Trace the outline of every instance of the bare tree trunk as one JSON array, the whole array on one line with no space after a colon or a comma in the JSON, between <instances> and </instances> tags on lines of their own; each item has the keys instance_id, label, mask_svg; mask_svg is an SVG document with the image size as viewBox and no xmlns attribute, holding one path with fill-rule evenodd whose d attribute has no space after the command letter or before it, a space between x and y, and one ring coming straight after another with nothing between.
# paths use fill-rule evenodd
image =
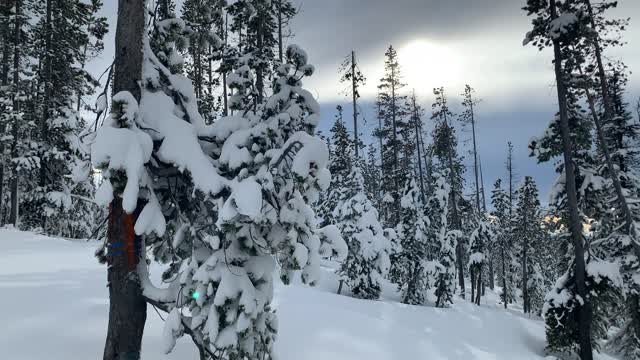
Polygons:
<instances>
[{"instance_id":1,"label":"bare tree trunk","mask_svg":"<svg viewBox=\"0 0 640 360\"><path fill-rule=\"evenodd\" d=\"M418 175L420 181L421 197L422 202L424 207L426 204L426 198L424 184L424 179L422 163L421 154L420 131L420 122L421 120L419 115L417 106L416 102L415 89L412 96L412 108L414 120L414 125L416 144L417 151Z\"/></svg>"},{"instance_id":2,"label":"bare tree trunk","mask_svg":"<svg viewBox=\"0 0 640 360\"><path fill-rule=\"evenodd\" d=\"M135 235L134 226L138 211L134 214L127 214L122 207L122 198L116 197L110 205L107 247L109 251L108 260L108 281L110 301L108 330L103 360L139 360L142 337L146 320L146 302L143 296L136 268L141 256L141 239ZM116 36L116 54L114 66L114 93L128 90L139 102L141 95L139 84L142 74L142 64L143 56L142 41L144 29L144 0L119 0Z\"/></svg>"},{"instance_id":3,"label":"bare tree trunk","mask_svg":"<svg viewBox=\"0 0 640 360\"><path fill-rule=\"evenodd\" d=\"M264 43L264 34L265 30L264 25L266 13L265 4L258 11L258 25L256 37L257 37L256 44L259 56L263 57ZM256 87L257 95L256 100L259 105L263 102L264 90L264 70L262 66L258 66L256 70Z\"/></svg>"},{"instance_id":4,"label":"bare tree trunk","mask_svg":"<svg viewBox=\"0 0 640 360\"><path fill-rule=\"evenodd\" d=\"M223 90L223 96L224 110L223 115L225 116L229 116L228 99L227 76L226 72L222 72ZM228 14L225 14L224 29L223 34L225 47L226 47L228 39Z\"/></svg>"},{"instance_id":5,"label":"bare tree trunk","mask_svg":"<svg viewBox=\"0 0 640 360\"><path fill-rule=\"evenodd\" d=\"M482 293L481 289L482 285L482 268L481 266L478 270L477 278L476 291L476 296L475 301L476 305L480 306L481 299Z\"/></svg>"},{"instance_id":6,"label":"bare tree trunk","mask_svg":"<svg viewBox=\"0 0 640 360\"><path fill-rule=\"evenodd\" d=\"M2 69L0 73L0 85L6 88L9 84L10 59L11 55L10 40L11 35L10 32L10 21L9 16L12 5L10 1L6 1L0 9L2 16L7 18L3 20L3 25L1 35L3 40L2 59ZM0 226L4 226L4 169L5 171L4 143L0 143ZM3 123L0 126L0 133L5 133L7 124Z\"/></svg>"},{"instance_id":7,"label":"bare tree trunk","mask_svg":"<svg viewBox=\"0 0 640 360\"><path fill-rule=\"evenodd\" d=\"M575 171L575 165L573 161L573 146L570 132L567 107L567 93L562 66L563 59L559 39L553 39L554 62L560 117L560 126L562 137L566 183L567 200L570 231L574 246L576 291L583 300L583 305L577 308L580 355L581 360L592 360L591 328L592 310L586 288L585 277L584 245L582 235L582 224L580 220L577 198ZM550 1L551 18L555 20L558 16L555 1Z\"/></svg>"},{"instance_id":8,"label":"bare tree trunk","mask_svg":"<svg viewBox=\"0 0 640 360\"><path fill-rule=\"evenodd\" d=\"M473 268L472 267L469 271L471 282L471 299L473 303L475 300L476 279L476 274Z\"/></svg>"},{"instance_id":9,"label":"bare tree trunk","mask_svg":"<svg viewBox=\"0 0 640 360\"><path fill-rule=\"evenodd\" d=\"M511 216L512 215L513 203L513 188L514 188L513 184L514 180L512 156L513 152L513 146L511 142L508 142L508 150L507 167L509 183L509 215Z\"/></svg>"},{"instance_id":10,"label":"bare tree trunk","mask_svg":"<svg viewBox=\"0 0 640 360\"><path fill-rule=\"evenodd\" d=\"M479 159L479 167L481 182L482 191L481 194L482 194L483 210L486 214L487 211L486 200L485 192L485 189L483 177L482 166L481 159Z\"/></svg>"},{"instance_id":11,"label":"bare tree trunk","mask_svg":"<svg viewBox=\"0 0 640 360\"><path fill-rule=\"evenodd\" d=\"M526 234L523 238L522 261L522 277L523 299L523 309L524 313L530 313L528 283L528 271L527 267L528 261L528 245L529 247L527 232L527 222L526 209L524 212L523 224L524 228L523 234Z\"/></svg>"},{"instance_id":12,"label":"bare tree trunk","mask_svg":"<svg viewBox=\"0 0 640 360\"><path fill-rule=\"evenodd\" d=\"M20 113L20 64L21 52L22 8L22 0L15 0L15 7L14 43L13 72L13 83L14 89L13 110L15 114ZM19 174L17 166L15 164L12 169L13 173L10 186L11 196L11 205L9 223L16 227L18 226L19 210ZM17 151L19 121L17 117L13 120L12 129L12 135L13 137L11 149L11 157L14 158L18 156Z\"/></svg>"},{"instance_id":13,"label":"bare tree trunk","mask_svg":"<svg viewBox=\"0 0 640 360\"><path fill-rule=\"evenodd\" d=\"M394 201L394 211L395 219L394 224L398 224L400 220L400 185L398 182L398 166L397 131L397 126L396 119L397 121L396 104L396 96L395 69L392 68L392 72L391 76L392 82L391 86L392 94L391 98L392 106L392 126L393 132L392 136L393 142L393 146L394 162L392 167L394 182L394 188L395 192Z\"/></svg>"},{"instance_id":14,"label":"bare tree trunk","mask_svg":"<svg viewBox=\"0 0 640 360\"><path fill-rule=\"evenodd\" d=\"M47 151L48 132L48 128L47 124L49 120L50 116L52 80L52 28L52 0L46 0L45 40L43 75L44 97L43 102L42 117L40 120L40 133L41 141L44 146L43 151ZM39 186L46 194L47 180L47 161L42 152L39 179ZM43 212L41 226L46 232L47 218L45 212Z\"/></svg>"},{"instance_id":15,"label":"bare tree trunk","mask_svg":"<svg viewBox=\"0 0 640 360\"><path fill-rule=\"evenodd\" d=\"M351 51L351 69L352 91L352 99L353 113L354 135L354 146L355 158L358 159L359 155L359 147L357 119L358 115L357 106L357 91L356 72L356 68L355 51Z\"/></svg>"},{"instance_id":16,"label":"bare tree trunk","mask_svg":"<svg viewBox=\"0 0 640 360\"><path fill-rule=\"evenodd\" d=\"M278 0L278 50L279 62L283 64L283 27L282 6L282 0Z\"/></svg>"},{"instance_id":17,"label":"bare tree trunk","mask_svg":"<svg viewBox=\"0 0 640 360\"><path fill-rule=\"evenodd\" d=\"M505 242L505 238L501 239L502 244L501 249L501 254L502 276L502 280L503 290L502 288L503 298L504 308L507 309L508 305L507 281L506 266L505 251L504 249L506 245Z\"/></svg>"},{"instance_id":18,"label":"bare tree trunk","mask_svg":"<svg viewBox=\"0 0 640 360\"><path fill-rule=\"evenodd\" d=\"M469 102L471 119L472 131L473 146L474 162L474 173L476 189L475 193L476 201L477 208L478 212L482 212L480 205L480 190L478 168L477 143L476 140L475 119L473 105L473 99L471 93L469 95Z\"/></svg>"}]
</instances>

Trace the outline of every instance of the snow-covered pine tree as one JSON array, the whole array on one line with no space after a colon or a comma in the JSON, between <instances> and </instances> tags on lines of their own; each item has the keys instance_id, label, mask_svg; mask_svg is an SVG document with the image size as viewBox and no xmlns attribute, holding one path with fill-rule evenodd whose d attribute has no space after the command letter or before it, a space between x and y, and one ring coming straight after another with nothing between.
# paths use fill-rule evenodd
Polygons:
<instances>
[{"instance_id":1,"label":"snow-covered pine tree","mask_svg":"<svg viewBox=\"0 0 640 360\"><path fill-rule=\"evenodd\" d=\"M365 192L367 196L377 208L381 202L381 198L380 173L380 169L378 165L377 154L377 150L374 144L369 144L367 154L366 161L363 161L363 168L362 170L364 181ZM379 215L382 221L381 213Z\"/></svg>"},{"instance_id":2,"label":"snow-covered pine tree","mask_svg":"<svg viewBox=\"0 0 640 360\"><path fill-rule=\"evenodd\" d=\"M335 220L349 249L348 255L342 264L338 273L351 292L354 297L366 299L378 299L382 289L382 283L389 270L389 261L390 243L384 235L382 226L379 221L377 210L367 195L364 188L364 180L358 166L354 166L350 175L353 181L348 192L349 197L339 203L333 214Z\"/></svg>"},{"instance_id":3,"label":"snow-covered pine tree","mask_svg":"<svg viewBox=\"0 0 640 360\"><path fill-rule=\"evenodd\" d=\"M345 201L357 192L356 187L361 186L354 182L352 170L354 165L353 142L344 123L342 106L338 105L334 124L331 129L330 152L330 160L328 168L331 173L331 182L328 191L323 194L322 202L318 206L318 215L321 226L333 224L338 224L334 216L334 211L339 207L341 202Z\"/></svg>"},{"instance_id":4,"label":"snow-covered pine tree","mask_svg":"<svg viewBox=\"0 0 640 360\"><path fill-rule=\"evenodd\" d=\"M524 313L532 313L532 303L539 304L546 289L540 287L540 276L536 270L541 265L537 263L538 257L536 253L540 248L541 242L543 238L541 229L542 219L540 215L540 205L537 187L532 177L526 176L521 186L516 192L516 202L514 212L514 223L513 234L514 246L519 267L518 282L520 286L523 308Z\"/></svg>"},{"instance_id":5,"label":"snow-covered pine tree","mask_svg":"<svg viewBox=\"0 0 640 360\"><path fill-rule=\"evenodd\" d=\"M463 174L464 170L462 159L457 152L457 139L454 127L452 125L453 115L448 106L446 94L444 88L434 88L435 101L432 106L432 119L435 123L435 127L433 131L433 145L434 149L433 153L438 161L438 168L441 173L447 174L450 192L448 205L450 209L448 223L448 229L453 230L462 231L462 216L460 208L460 203L463 197L462 193L464 186ZM461 298L465 297L463 253L464 241L463 237L459 235L456 251L456 262Z\"/></svg>"},{"instance_id":6,"label":"snow-covered pine tree","mask_svg":"<svg viewBox=\"0 0 640 360\"><path fill-rule=\"evenodd\" d=\"M548 161L552 156L563 155L564 159L559 169L562 174L554 189L553 205L568 233L568 269L546 296L543 312L547 326L548 349L558 352L577 351L583 360L592 360L594 340L604 335L603 313L614 295L618 283L615 268L585 255L585 249L583 229L584 218L599 207L597 194L601 189L602 180L589 163L591 134L587 129L583 112L579 111L580 103L579 97L583 94L583 89L573 88L580 83L572 79L584 59L579 50L582 40L580 34L582 29L589 20L581 8L588 3L581 0L552 1L548 3L535 0L529 0L524 8L528 15L533 15L533 28L526 36L524 44L531 44L540 49L552 46L554 53L554 66L559 107L559 114L541 139L534 140L531 145L539 161ZM584 196L592 191L597 196Z\"/></svg>"},{"instance_id":7,"label":"snow-covered pine tree","mask_svg":"<svg viewBox=\"0 0 640 360\"><path fill-rule=\"evenodd\" d=\"M407 97L401 94L401 90L405 85L402 80L401 68L398 59L398 54L391 45L385 53L385 73L378 86L379 91L378 98L378 115L383 124L377 135L382 139L381 152L381 164L383 200L382 204L385 208L382 212L386 215L385 224L392 227L397 225L400 221L402 188L407 182L410 175L406 166L402 166L403 146L401 131L405 126L404 118L406 114L404 107Z\"/></svg>"},{"instance_id":8,"label":"snow-covered pine tree","mask_svg":"<svg viewBox=\"0 0 640 360\"><path fill-rule=\"evenodd\" d=\"M491 201L493 208L491 215L495 224L494 229L494 240L492 244L495 250L495 267L498 272L498 285L501 286L501 297L505 310L509 303L513 302L515 289L513 285L510 265L513 257L512 252L512 246L513 222L509 212L510 205L508 195L502 188L502 183L501 179L497 179L492 190Z\"/></svg>"},{"instance_id":9,"label":"snow-covered pine tree","mask_svg":"<svg viewBox=\"0 0 640 360\"><path fill-rule=\"evenodd\" d=\"M476 131L476 118L475 107L482 101L476 97L475 90L471 86L467 84L464 91L462 104L465 110L460 115L460 121L464 124L471 125L472 135L472 144L473 146L472 151L474 162L474 169L473 173L475 181L475 189L474 189L476 205L478 213L482 213L482 209L480 205L480 195L481 189L479 179L479 170Z\"/></svg>"},{"instance_id":10,"label":"snow-covered pine tree","mask_svg":"<svg viewBox=\"0 0 640 360\"><path fill-rule=\"evenodd\" d=\"M405 187L401 201L402 211L400 221L396 229L400 251L393 256L394 261L392 269L391 278L398 286L402 294L402 303L417 305L424 303L428 284L425 269L425 264L427 260L427 228L429 220L425 217L423 204L420 189L415 180L411 180Z\"/></svg>"},{"instance_id":11,"label":"snow-covered pine tree","mask_svg":"<svg viewBox=\"0 0 640 360\"><path fill-rule=\"evenodd\" d=\"M5 131L4 136L0 139L3 152L2 157L3 162L9 170L7 176L3 176L9 184L9 196L10 204L8 214L8 222L14 226L19 226L19 210L22 200L22 195L28 187L31 177L39 168L40 164L37 152L37 144L31 140L30 134L34 131L36 117L30 102L33 100L35 83L30 68L32 64L29 55L33 48L33 43L29 35L32 31L34 19L31 10L35 4L30 0L16 0L11 3L7 3L11 6L1 20L8 22L4 27L11 29L3 38L5 42L3 46L3 59L8 60L3 62L3 85L0 94L3 111L0 116L2 127Z\"/></svg>"},{"instance_id":12,"label":"snow-covered pine tree","mask_svg":"<svg viewBox=\"0 0 640 360\"><path fill-rule=\"evenodd\" d=\"M23 49L29 52L33 77L30 94L23 99L24 109L28 109L29 121L38 129L27 136L32 142L31 149L37 153L38 165L22 183L21 220L23 227L31 229L39 228L48 233L70 237L88 236L92 230L86 219L94 217L94 205L85 200L94 190L89 176L88 155L79 138L86 124L79 112L82 95L92 92L97 82L84 68L87 59L98 54L102 48L102 38L106 32L105 19L96 15L103 3L96 0L89 3L77 0L48 1L36 3L27 12L34 17L31 32L23 38L29 45Z\"/></svg>"},{"instance_id":13,"label":"snow-covered pine tree","mask_svg":"<svg viewBox=\"0 0 640 360\"><path fill-rule=\"evenodd\" d=\"M611 349L629 359L640 359L640 317L638 313L640 306L640 285L638 281L640 270L640 252L637 240L626 228L626 217L617 197L615 187L607 173L607 168L602 168L603 175L609 178L604 184L606 195L603 200L606 211L602 213L596 231L596 238L604 240L599 253L608 259L620 265L624 282L623 291L626 298L617 312L625 315L610 319L620 329L613 337L609 344ZM610 158L615 165L626 203L632 216L633 226L640 220L640 209L637 204L640 197L640 180L635 169L638 161L638 153L635 145L640 137L640 127L633 121L624 98L624 87L626 80L624 74L615 71L608 81L609 100L614 112L613 120L605 121L602 128L610 154ZM598 156L604 164L602 150Z\"/></svg>"},{"instance_id":14,"label":"snow-covered pine tree","mask_svg":"<svg viewBox=\"0 0 640 360\"><path fill-rule=\"evenodd\" d=\"M190 30L189 35L189 45L187 49L188 56L186 60L185 69L187 76L193 81L195 94L198 99L198 108L206 123L211 123L214 119L218 110L223 106L224 100L218 96L217 88L221 85L221 78L219 68L219 61L223 52L224 26L224 7L227 1L221 0L186 0L182 5L182 18Z\"/></svg>"},{"instance_id":15,"label":"snow-covered pine tree","mask_svg":"<svg viewBox=\"0 0 640 360\"><path fill-rule=\"evenodd\" d=\"M453 296L455 292L455 249L457 245L457 237L455 232L449 232L447 226L447 215L449 208L448 203L450 190L445 178L435 174L434 181L428 203L425 209L428 221L426 233L427 241L427 256L429 261L426 268L429 284L433 291L436 307L446 307L453 302Z\"/></svg>"},{"instance_id":16,"label":"snow-covered pine tree","mask_svg":"<svg viewBox=\"0 0 640 360\"><path fill-rule=\"evenodd\" d=\"M481 289L483 282L482 276L484 268L487 264L488 258L487 254L489 245L494 237L493 231L487 219L480 218L476 228L471 235L470 240L470 244L469 267L470 273L474 275L471 281L475 283L476 294L475 299L471 299L476 305L480 305L482 293Z\"/></svg>"}]
</instances>

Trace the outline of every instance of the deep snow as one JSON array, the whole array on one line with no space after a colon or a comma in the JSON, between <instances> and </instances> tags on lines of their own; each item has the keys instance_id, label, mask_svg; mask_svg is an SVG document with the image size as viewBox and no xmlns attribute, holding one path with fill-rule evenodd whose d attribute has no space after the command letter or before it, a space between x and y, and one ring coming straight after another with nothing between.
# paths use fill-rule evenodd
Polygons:
<instances>
[{"instance_id":1,"label":"deep snow","mask_svg":"<svg viewBox=\"0 0 640 360\"><path fill-rule=\"evenodd\" d=\"M337 286L335 275L326 267L324 280L317 288L277 285L274 300L279 316L280 331L277 346L278 360L381 360L385 359L424 360L457 359L462 360L523 360L544 358L544 327L542 321L526 318L515 310L505 311L495 304L495 295L489 293L483 306L477 307L461 300L448 309L410 306L397 303L391 287L386 288L383 301L363 301L333 294ZM99 243L56 239L8 229L0 229L0 358L14 360L80 360L101 358L107 325L108 303L105 266L98 264L93 255ZM197 359L197 355L188 338L182 338L171 355L161 353L162 321L150 306L143 344L143 360ZM599 360L614 359L605 355L598 355Z\"/></svg>"}]
</instances>

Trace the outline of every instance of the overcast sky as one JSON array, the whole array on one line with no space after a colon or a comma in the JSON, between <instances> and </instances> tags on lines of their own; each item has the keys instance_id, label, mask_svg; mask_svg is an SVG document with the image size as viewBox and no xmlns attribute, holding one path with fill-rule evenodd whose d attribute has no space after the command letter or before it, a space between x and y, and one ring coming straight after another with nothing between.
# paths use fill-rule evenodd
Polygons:
<instances>
[{"instance_id":1,"label":"overcast sky","mask_svg":"<svg viewBox=\"0 0 640 360\"><path fill-rule=\"evenodd\" d=\"M295 0L301 11L291 26L296 37L290 41L303 47L309 54L310 62L316 66L317 72L305 85L318 96L323 109L321 129L328 130L333 119L335 106L348 101L340 91L346 87L340 83L337 69L344 57L354 50L368 80L361 105L366 121L365 132L374 128L372 101L382 71L385 50L392 44L398 50L408 92L415 89L422 104L427 110L431 109L433 87L445 86L451 97L453 111L457 110L459 102L455 97L462 92L466 83L472 85L483 100L478 109L478 142L483 164L485 185L489 191L496 178L504 176L504 159L508 141L512 141L515 147L516 168L520 176L532 175L539 183L544 202L555 175L550 165L541 166L528 156L527 145L530 138L541 134L557 108L550 49L540 53L535 47L522 47L522 39L530 27L530 20L521 9L525 0ZM629 45L608 55L614 58L623 59L632 71L640 71L640 0L620 0L618 8L612 14L631 18L631 25L624 36ZM113 55L112 33L103 56L91 65L96 71L102 71ZM629 101L635 103L640 93L640 76L633 73L630 80ZM111 21L112 32L115 28L117 0L106 0L104 11Z\"/></svg>"}]
</instances>

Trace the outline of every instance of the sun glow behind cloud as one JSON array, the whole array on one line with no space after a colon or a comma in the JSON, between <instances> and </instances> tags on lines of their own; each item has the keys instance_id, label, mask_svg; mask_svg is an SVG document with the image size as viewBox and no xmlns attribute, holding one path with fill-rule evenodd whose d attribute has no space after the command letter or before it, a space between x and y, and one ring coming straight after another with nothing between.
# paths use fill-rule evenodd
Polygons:
<instances>
[{"instance_id":1,"label":"sun glow behind cloud","mask_svg":"<svg viewBox=\"0 0 640 360\"><path fill-rule=\"evenodd\" d=\"M453 49L445 45L421 39L419 40L414 40L399 48L398 52L398 56L404 81L410 88L415 89L417 93L424 94L430 94L433 88L441 86L449 87L461 85L464 69L463 58Z\"/></svg>"}]
</instances>

